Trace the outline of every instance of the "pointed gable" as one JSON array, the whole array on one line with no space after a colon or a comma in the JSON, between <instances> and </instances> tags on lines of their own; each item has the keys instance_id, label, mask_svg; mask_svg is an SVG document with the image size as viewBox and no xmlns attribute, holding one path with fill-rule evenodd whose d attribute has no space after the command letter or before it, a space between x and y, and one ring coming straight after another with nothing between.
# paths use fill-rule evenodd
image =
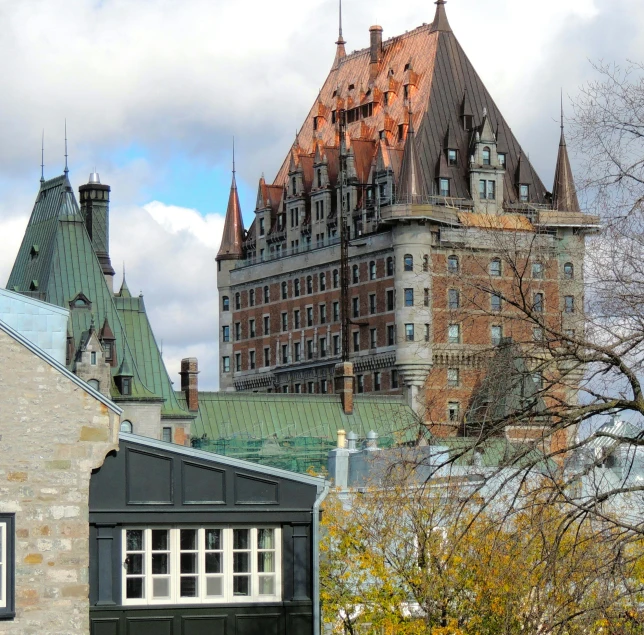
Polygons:
<instances>
[{"instance_id":1,"label":"pointed gable","mask_svg":"<svg viewBox=\"0 0 644 635\"><path fill-rule=\"evenodd\" d=\"M243 252L244 230L241 210L236 183L235 173L233 172L231 187L220 248L216 258L218 261L222 260L239 259L243 257Z\"/></svg>"}]
</instances>

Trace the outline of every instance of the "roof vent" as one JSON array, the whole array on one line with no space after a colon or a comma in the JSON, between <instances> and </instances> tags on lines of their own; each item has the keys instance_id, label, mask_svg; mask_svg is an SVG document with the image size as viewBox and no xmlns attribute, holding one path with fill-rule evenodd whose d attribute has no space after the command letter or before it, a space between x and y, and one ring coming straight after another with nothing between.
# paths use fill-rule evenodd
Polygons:
<instances>
[{"instance_id":1,"label":"roof vent","mask_svg":"<svg viewBox=\"0 0 644 635\"><path fill-rule=\"evenodd\" d=\"M90 174L88 183L91 184L99 184L101 183L99 174L95 171Z\"/></svg>"}]
</instances>

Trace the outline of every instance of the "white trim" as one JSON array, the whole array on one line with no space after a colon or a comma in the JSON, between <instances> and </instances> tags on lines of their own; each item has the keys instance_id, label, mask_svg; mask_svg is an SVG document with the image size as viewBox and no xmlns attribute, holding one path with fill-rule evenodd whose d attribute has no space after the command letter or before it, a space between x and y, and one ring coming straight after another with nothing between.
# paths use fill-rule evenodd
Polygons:
<instances>
[{"instance_id":1,"label":"white trim","mask_svg":"<svg viewBox=\"0 0 644 635\"><path fill-rule=\"evenodd\" d=\"M282 571L281 527L273 525L260 526L240 525L211 525L205 526L187 525L183 526L162 526L156 527L134 526L122 528L122 602L123 606L199 604L267 603L281 602ZM241 550L249 554L249 594L234 595L233 579L237 575L233 570L234 554L241 551L233 549L233 533L240 528L250 530L248 550ZM168 530L167 574L152 574L152 555L159 552L152 552L151 536L153 530ZM221 550L206 550L205 535L207 529L221 529ZM143 550L127 552L127 531L143 531ZM197 530L197 549L181 551L181 530ZM190 572L181 574L181 553L194 553L197 557L197 569L193 576ZM142 573L128 575L125 564L128 554L142 555ZM207 574L206 565L206 553L221 553L221 573ZM273 549L258 550L258 532L262 529L273 530ZM143 579L142 598L126 598L128 579ZM274 572L259 572L259 553L274 553ZM196 577L196 596L181 596L181 578ZM168 594L162 597L152 596L154 579L169 579ZM221 578L221 596L207 596L207 579ZM259 585L261 577L274 577L272 594L259 594Z\"/></svg>"},{"instance_id":2,"label":"white trim","mask_svg":"<svg viewBox=\"0 0 644 635\"><path fill-rule=\"evenodd\" d=\"M7 586L9 583L7 572L7 522L0 522L0 539L1 543L0 556L0 582L1 586L0 593L0 608L6 608L7 604Z\"/></svg>"}]
</instances>

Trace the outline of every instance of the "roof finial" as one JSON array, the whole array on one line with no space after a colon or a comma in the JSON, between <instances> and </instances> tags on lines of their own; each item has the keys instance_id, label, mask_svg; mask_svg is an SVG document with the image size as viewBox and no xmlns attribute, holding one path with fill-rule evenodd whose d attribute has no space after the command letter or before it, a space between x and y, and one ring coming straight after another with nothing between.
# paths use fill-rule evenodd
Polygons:
<instances>
[{"instance_id":1,"label":"roof finial","mask_svg":"<svg viewBox=\"0 0 644 635\"><path fill-rule=\"evenodd\" d=\"M561 88L561 131L563 136L564 126L564 118L563 99L563 88Z\"/></svg>"},{"instance_id":2,"label":"roof finial","mask_svg":"<svg viewBox=\"0 0 644 635\"><path fill-rule=\"evenodd\" d=\"M234 176L236 172L235 155L235 138L233 135L232 146L232 170L233 176Z\"/></svg>"},{"instance_id":3,"label":"roof finial","mask_svg":"<svg viewBox=\"0 0 644 635\"><path fill-rule=\"evenodd\" d=\"M339 0L339 35L338 40L335 44L345 44L345 42L343 38L342 21L342 0Z\"/></svg>"},{"instance_id":4,"label":"roof finial","mask_svg":"<svg viewBox=\"0 0 644 635\"><path fill-rule=\"evenodd\" d=\"M44 175L44 128L42 132L41 151L41 177L40 182L43 183L45 182Z\"/></svg>"},{"instance_id":5,"label":"roof finial","mask_svg":"<svg viewBox=\"0 0 644 635\"><path fill-rule=\"evenodd\" d=\"M448 32L452 31L448 21L445 9L446 0L436 0L435 4L437 5L435 17L430 32L441 31Z\"/></svg>"},{"instance_id":6,"label":"roof finial","mask_svg":"<svg viewBox=\"0 0 644 635\"><path fill-rule=\"evenodd\" d=\"M67 176L69 171L68 166L68 148L67 131L66 118L65 120L65 167L64 172Z\"/></svg>"}]
</instances>

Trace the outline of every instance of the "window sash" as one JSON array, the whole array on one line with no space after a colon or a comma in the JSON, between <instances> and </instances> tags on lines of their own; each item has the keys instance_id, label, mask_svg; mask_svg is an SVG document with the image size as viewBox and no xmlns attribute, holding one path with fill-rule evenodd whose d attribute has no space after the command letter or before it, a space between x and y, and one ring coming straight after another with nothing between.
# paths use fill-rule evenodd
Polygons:
<instances>
[{"instance_id":1,"label":"window sash","mask_svg":"<svg viewBox=\"0 0 644 635\"><path fill-rule=\"evenodd\" d=\"M122 605L192 604L223 604L247 602L273 602L281 600L281 528L273 526L255 527L242 525L236 526L171 526L155 527L153 531L168 531L167 549L152 551L152 528L135 526L122 529L122 555L124 563L122 570ZM127 546L127 531L143 531L142 549L128 551ZM127 598L127 580L141 579L143 587L142 598ZM140 556L140 573L129 573L125 563L127 557ZM153 597L154 580L159 581L158 586L162 586L167 581L168 594ZM206 544L206 536L209 531L220 531L219 543ZM235 532L247 532L248 543L234 543ZM166 557L168 566L161 566L165 559L161 557L155 560L155 567L168 572L153 573L153 554ZM188 532L195 531L196 541L191 544L189 540L182 543L182 530L185 537L190 538ZM245 590L246 585L234 579L247 578L248 593L235 593L235 588Z\"/></svg>"}]
</instances>

